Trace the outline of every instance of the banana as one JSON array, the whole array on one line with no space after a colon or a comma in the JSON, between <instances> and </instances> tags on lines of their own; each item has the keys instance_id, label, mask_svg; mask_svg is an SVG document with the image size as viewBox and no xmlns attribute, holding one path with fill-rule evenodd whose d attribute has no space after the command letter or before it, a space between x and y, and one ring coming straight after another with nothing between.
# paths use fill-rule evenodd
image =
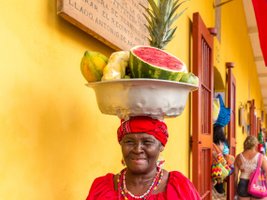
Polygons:
<instances>
[{"instance_id":1,"label":"banana","mask_svg":"<svg viewBox=\"0 0 267 200\"><path fill-rule=\"evenodd\" d=\"M102 79L101 79L102 81L109 80L120 79L125 77L125 72L127 65L128 67L129 55L129 51L119 51L112 53L108 61L108 64L104 67Z\"/></svg>"},{"instance_id":2,"label":"banana","mask_svg":"<svg viewBox=\"0 0 267 200\"><path fill-rule=\"evenodd\" d=\"M82 58L81 62L80 67L82 74L87 81L89 82L100 81L102 77L103 73L103 70L106 65L108 61L108 58L104 55L98 52L92 51L85 51L84 55Z\"/></svg>"}]
</instances>

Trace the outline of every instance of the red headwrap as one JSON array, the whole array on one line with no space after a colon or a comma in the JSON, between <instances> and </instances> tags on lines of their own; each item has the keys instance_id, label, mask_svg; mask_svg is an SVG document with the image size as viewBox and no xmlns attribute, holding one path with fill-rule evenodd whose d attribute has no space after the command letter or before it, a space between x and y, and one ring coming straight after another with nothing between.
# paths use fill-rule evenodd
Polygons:
<instances>
[{"instance_id":1,"label":"red headwrap","mask_svg":"<svg viewBox=\"0 0 267 200\"><path fill-rule=\"evenodd\" d=\"M128 120L122 122L120 126L117 131L118 141L120 142L122 139L126 134L135 133L145 133L149 134L153 136L162 143L163 147L167 143L168 137L168 133L166 124L162 121L148 117L144 116L136 116L138 117L133 117Z\"/></svg>"}]
</instances>

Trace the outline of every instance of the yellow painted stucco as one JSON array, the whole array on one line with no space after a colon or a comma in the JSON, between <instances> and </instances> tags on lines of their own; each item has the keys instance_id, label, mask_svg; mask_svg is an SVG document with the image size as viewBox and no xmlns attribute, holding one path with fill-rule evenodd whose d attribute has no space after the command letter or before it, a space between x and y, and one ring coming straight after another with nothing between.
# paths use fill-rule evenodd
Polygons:
<instances>
[{"instance_id":1,"label":"yellow painted stucco","mask_svg":"<svg viewBox=\"0 0 267 200\"><path fill-rule=\"evenodd\" d=\"M81 74L79 66L81 58L85 50L92 50L101 52L107 56L111 54L113 50L58 16L56 12L56 1L33 1L26 3L18 0L1 1L0 14L0 146L0 199L7 200L72 200L85 199L91 184L94 178L109 172L117 173L122 169L120 148L117 142L116 133L119 122L118 117L101 114L98 108L93 90L85 86L86 81ZM215 64L225 79L225 62L231 61L236 63L233 71L237 81L237 106L254 97L256 103L256 107L260 109L261 96L256 71L245 25L243 9L240 9L242 0L237 0L222 7L222 43L215 42L219 62ZM166 161L165 167L169 170L179 170L188 176L193 169L189 169L190 163L189 159L190 155L189 138L192 133L189 122L190 114L189 100L183 114L179 117L166 120L170 133L169 141L162 156ZM192 55L191 43L191 34L192 12L199 12L208 27L214 26L214 17L213 0L191 0L184 4L188 8L184 15L177 22L178 29L175 39L168 45L167 50L182 59L190 68L192 64L190 60ZM241 151L241 144L245 136L237 124L237 150Z\"/></svg>"}]
</instances>

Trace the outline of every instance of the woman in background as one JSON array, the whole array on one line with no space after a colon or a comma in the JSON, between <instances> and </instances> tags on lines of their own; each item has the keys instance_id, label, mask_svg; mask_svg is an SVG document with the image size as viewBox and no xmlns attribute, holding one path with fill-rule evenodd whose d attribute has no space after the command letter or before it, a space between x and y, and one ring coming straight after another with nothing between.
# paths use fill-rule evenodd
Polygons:
<instances>
[{"instance_id":1,"label":"woman in background","mask_svg":"<svg viewBox=\"0 0 267 200\"><path fill-rule=\"evenodd\" d=\"M257 166L258 159L260 154L258 151L258 143L259 145L258 139L254 136L247 136L246 140L244 141L243 148L244 148L243 152L237 155L234 166L235 166L235 172L234 170L235 176L235 184L237 189L237 193L240 200L251 200L256 199L258 198L253 198L253 196L248 193L248 186L250 175L256 168ZM262 159L262 164L261 166L266 173L267 171L267 161L266 159ZM240 171L240 177L238 182L238 177Z\"/></svg>"}]
</instances>

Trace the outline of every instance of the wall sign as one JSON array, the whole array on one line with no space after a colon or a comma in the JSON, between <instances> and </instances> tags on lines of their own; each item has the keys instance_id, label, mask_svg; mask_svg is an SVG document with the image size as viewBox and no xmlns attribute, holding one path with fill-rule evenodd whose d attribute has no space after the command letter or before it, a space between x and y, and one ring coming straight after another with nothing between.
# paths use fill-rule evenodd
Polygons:
<instances>
[{"instance_id":1,"label":"wall sign","mask_svg":"<svg viewBox=\"0 0 267 200\"><path fill-rule=\"evenodd\" d=\"M71 23L103 42L107 45L116 50L128 50L132 47L136 45L148 45L148 32L145 27L146 21L144 15L143 17L144 9L140 5L140 4L148 6L147 0L57 0L57 13L62 17Z\"/></svg>"}]
</instances>

